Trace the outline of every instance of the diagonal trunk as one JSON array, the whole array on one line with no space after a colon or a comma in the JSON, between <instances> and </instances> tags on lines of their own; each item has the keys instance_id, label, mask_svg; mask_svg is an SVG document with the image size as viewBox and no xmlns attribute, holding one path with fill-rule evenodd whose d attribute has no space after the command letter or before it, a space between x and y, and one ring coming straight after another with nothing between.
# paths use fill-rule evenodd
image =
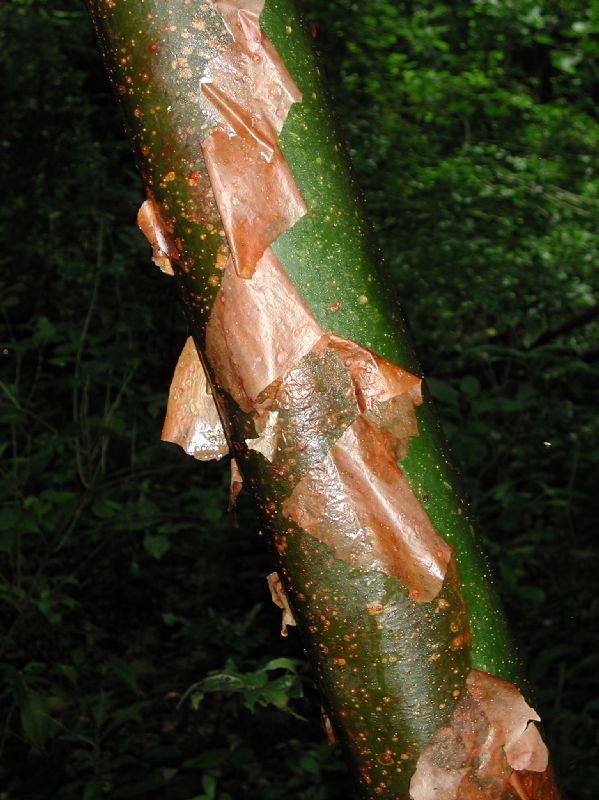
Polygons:
<instances>
[{"instance_id":1,"label":"diagonal trunk","mask_svg":"<svg viewBox=\"0 0 599 800\"><path fill-rule=\"evenodd\" d=\"M417 364L400 315L389 299L377 252L364 222L308 40L289 0L237 0L152 0L89 0L90 9L149 194L138 221L153 245L155 262L176 279L196 344L186 346L172 386L164 435L198 458L221 457L229 445L235 456L234 491L243 481L252 495L275 552L281 583L271 578L273 593L290 622L289 604L304 640L335 732L356 778L357 793L364 798L557 798L544 744L533 722L539 718L521 696L518 666L428 400L422 402Z\"/></svg>"}]
</instances>

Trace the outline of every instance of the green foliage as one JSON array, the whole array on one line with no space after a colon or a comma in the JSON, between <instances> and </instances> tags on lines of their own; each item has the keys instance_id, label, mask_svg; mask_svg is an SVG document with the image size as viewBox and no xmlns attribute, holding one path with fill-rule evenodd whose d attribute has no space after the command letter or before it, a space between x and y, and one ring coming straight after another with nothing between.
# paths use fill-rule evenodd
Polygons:
<instances>
[{"instance_id":1,"label":"green foliage","mask_svg":"<svg viewBox=\"0 0 599 800\"><path fill-rule=\"evenodd\" d=\"M229 659L223 670L212 671L201 681L192 685L184 695L181 702L189 697L193 709L197 711L206 696L216 692L239 695L245 708L252 712L259 706L273 705L281 710L286 711L301 719L289 706L289 700L302 696L302 688L297 673L297 667L293 660L286 658L277 658L270 661L260 669L249 672L241 673L235 670L233 661ZM271 680L268 672L283 669L287 673Z\"/></svg>"},{"instance_id":2,"label":"green foliage","mask_svg":"<svg viewBox=\"0 0 599 800\"><path fill-rule=\"evenodd\" d=\"M77 3L10 0L0 12L3 205L0 293L2 309L0 578L1 660L0 782L6 800L130 798L335 800L349 793L335 750L323 743L318 707L295 632L285 641L278 637L279 612L270 602L265 577L271 568L247 506L225 515L228 477L222 464L198 464L158 441L171 371L186 334L170 280L156 271L133 221L142 193L84 11ZM403 304L498 578L566 789L571 797L592 798L597 794L596 601L593 590L592 458L598 430L592 392L597 360L596 276L597 220L597 9L581 2L363 2L310 0L309 6L362 187Z\"/></svg>"}]
</instances>

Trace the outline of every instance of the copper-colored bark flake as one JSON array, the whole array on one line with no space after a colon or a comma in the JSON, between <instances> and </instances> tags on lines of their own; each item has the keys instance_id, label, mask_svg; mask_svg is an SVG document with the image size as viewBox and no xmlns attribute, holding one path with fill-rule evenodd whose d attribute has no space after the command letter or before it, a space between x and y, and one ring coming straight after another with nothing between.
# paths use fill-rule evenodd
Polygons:
<instances>
[{"instance_id":1,"label":"copper-colored bark flake","mask_svg":"<svg viewBox=\"0 0 599 800\"><path fill-rule=\"evenodd\" d=\"M321 725L327 737L327 743L332 746L336 743L336 739L331 720L327 713L325 711L324 707L321 707Z\"/></svg>"},{"instance_id":2,"label":"copper-colored bark flake","mask_svg":"<svg viewBox=\"0 0 599 800\"><path fill-rule=\"evenodd\" d=\"M261 453L267 460L272 461L276 450L279 436L279 429L277 424L279 415L277 411L267 411L255 417L255 426L258 437L253 439L246 439L247 448Z\"/></svg>"},{"instance_id":3,"label":"copper-colored bark flake","mask_svg":"<svg viewBox=\"0 0 599 800\"><path fill-rule=\"evenodd\" d=\"M384 403L399 395L410 395L410 405L419 405L421 401L421 379L354 342L329 332L318 345L332 348L336 352L347 368L353 380L359 407L362 412L369 411L379 404Z\"/></svg>"},{"instance_id":4,"label":"copper-colored bark flake","mask_svg":"<svg viewBox=\"0 0 599 800\"><path fill-rule=\"evenodd\" d=\"M322 337L314 349L316 351L323 346L331 349L341 360L351 376L358 405L367 418L389 434L387 438L388 448L396 460L403 459L407 454L409 438L418 435L418 430L415 407L422 403L421 386L423 380L354 342L330 333Z\"/></svg>"},{"instance_id":5,"label":"copper-colored bark flake","mask_svg":"<svg viewBox=\"0 0 599 800\"><path fill-rule=\"evenodd\" d=\"M517 688L512 684L489 675L483 672L473 671L468 678L467 685L469 691L483 710L490 724L495 737L494 743L501 742L508 764L514 769L541 772L547 768L548 760L547 750L536 727L529 723L533 721L540 722L540 718L535 710L528 705Z\"/></svg>"},{"instance_id":6,"label":"copper-colored bark flake","mask_svg":"<svg viewBox=\"0 0 599 800\"><path fill-rule=\"evenodd\" d=\"M548 765L547 750L533 722L541 720L536 712L527 704L516 686L486 673L472 670L468 677L465 689L452 715L449 725L439 730L421 754L410 785L411 800L512 800L526 792L527 774L531 772L544 773ZM522 779L513 770L527 770Z\"/></svg>"},{"instance_id":7,"label":"copper-colored bark flake","mask_svg":"<svg viewBox=\"0 0 599 800\"><path fill-rule=\"evenodd\" d=\"M243 410L249 411L260 393L301 359L322 335L321 329L271 250L267 249L251 279L239 279L230 260L227 265L213 311L207 327L206 342L207 356L217 375L218 382L233 398Z\"/></svg>"},{"instance_id":8,"label":"copper-colored bark flake","mask_svg":"<svg viewBox=\"0 0 599 800\"><path fill-rule=\"evenodd\" d=\"M219 123L202 143L203 154L235 268L241 277L249 278L267 247L306 213L306 207L283 155L277 145L277 138L292 103L301 101L301 94L272 45L260 28L258 18L263 6L261 2L216 1L215 5L233 39L210 58L200 85L201 93L200 101Z\"/></svg>"},{"instance_id":9,"label":"copper-colored bark flake","mask_svg":"<svg viewBox=\"0 0 599 800\"><path fill-rule=\"evenodd\" d=\"M552 768L550 766L542 772L534 772L525 770L518 772L513 772L510 781L519 800L561 800L559 792L557 788L555 776Z\"/></svg>"},{"instance_id":10,"label":"copper-colored bark flake","mask_svg":"<svg viewBox=\"0 0 599 800\"><path fill-rule=\"evenodd\" d=\"M230 136L224 129L217 129L201 144L212 187L226 235L234 265L239 275L245 278L251 277L258 261L267 247L306 213L306 208L286 161L278 147L273 145L271 159L266 161L264 147L255 137L248 134Z\"/></svg>"},{"instance_id":11,"label":"copper-colored bark flake","mask_svg":"<svg viewBox=\"0 0 599 800\"><path fill-rule=\"evenodd\" d=\"M387 434L387 442L389 450L395 460L401 460L407 456L410 437L418 436L418 426L415 411L415 405L420 405L421 397L415 402L412 392L403 395L399 395L365 413L365 417L376 425Z\"/></svg>"},{"instance_id":12,"label":"copper-colored bark flake","mask_svg":"<svg viewBox=\"0 0 599 800\"><path fill-rule=\"evenodd\" d=\"M174 248L170 241L157 204L149 197L143 203L138 212L137 221L138 225L152 247L153 253L152 257L155 264L165 273L170 275L174 274L171 262L171 258L175 255Z\"/></svg>"},{"instance_id":13,"label":"copper-colored bark flake","mask_svg":"<svg viewBox=\"0 0 599 800\"><path fill-rule=\"evenodd\" d=\"M233 510L236 504L237 499L243 487L243 477L240 471L236 460L232 457L230 465L231 474L230 475L230 491L227 509L229 512Z\"/></svg>"},{"instance_id":14,"label":"copper-colored bark flake","mask_svg":"<svg viewBox=\"0 0 599 800\"><path fill-rule=\"evenodd\" d=\"M258 2L242 0L238 2L227 0L216 0L215 5L234 41L210 62L206 78L219 86L243 108L250 109L257 124L264 129L268 128L278 134L281 130L292 103L301 102L302 95L272 44L259 26L259 17L264 5L263 0Z\"/></svg>"},{"instance_id":15,"label":"copper-colored bark flake","mask_svg":"<svg viewBox=\"0 0 599 800\"><path fill-rule=\"evenodd\" d=\"M285 637L288 636L287 625L296 626L296 622L290 607L283 585L277 572L273 572L267 576L268 583L271 594L272 601L283 611L282 620L281 635Z\"/></svg>"},{"instance_id":16,"label":"copper-colored bark flake","mask_svg":"<svg viewBox=\"0 0 599 800\"><path fill-rule=\"evenodd\" d=\"M170 388L166 415L161 438L166 441L178 444L189 454L200 460L219 459L228 453L228 447L218 412L213 398L208 389L204 370L197 353L194 342L190 336L186 342L177 364Z\"/></svg>"},{"instance_id":17,"label":"copper-colored bark flake","mask_svg":"<svg viewBox=\"0 0 599 800\"><path fill-rule=\"evenodd\" d=\"M316 353L313 349L280 379L267 388L260 396L258 424L265 409L278 414L276 448L273 452L273 468L277 475L285 481L290 494L295 485L311 467L320 464L333 445L359 414L349 374L337 357L328 349L320 350Z\"/></svg>"},{"instance_id":18,"label":"copper-colored bark flake","mask_svg":"<svg viewBox=\"0 0 599 800\"><path fill-rule=\"evenodd\" d=\"M330 450L328 455L301 480L284 504L284 512L303 529L332 547L336 556L361 569L395 575L406 585L415 601L431 601L441 589L452 550L438 535L402 473L388 451L384 433L363 416L359 416Z\"/></svg>"},{"instance_id":19,"label":"copper-colored bark flake","mask_svg":"<svg viewBox=\"0 0 599 800\"><path fill-rule=\"evenodd\" d=\"M273 158L275 142L273 137L268 129L264 132L257 128L245 108L240 107L237 103L225 94L214 83L202 83L200 88L203 93L220 113L234 134L240 137L250 137L260 149L260 156L269 163Z\"/></svg>"},{"instance_id":20,"label":"copper-colored bark flake","mask_svg":"<svg viewBox=\"0 0 599 800\"><path fill-rule=\"evenodd\" d=\"M258 19L264 7L264 0L212 0L215 6L221 15L230 31L235 24L237 16L241 11Z\"/></svg>"}]
</instances>

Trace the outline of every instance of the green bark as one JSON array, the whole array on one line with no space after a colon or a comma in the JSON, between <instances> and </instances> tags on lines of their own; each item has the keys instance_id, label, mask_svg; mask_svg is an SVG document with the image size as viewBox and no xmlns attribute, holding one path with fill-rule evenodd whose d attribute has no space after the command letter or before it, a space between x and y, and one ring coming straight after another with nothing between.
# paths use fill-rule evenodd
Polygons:
<instances>
[{"instance_id":1,"label":"green bark","mask_svg":"<svg viewBox=\"0 0 599 800\"><path fill-rule=\"evenodd\" d=\"M251 419L215 386L228 436L275 551L278 566L329 713L362 797L406 797L419 754L437 730L449 721L471 667L520 684L519 669L484 558L480 554L454 472L449 462L430 400L418 409L419 438L412 438L401 467L438 533L455 547L459 584L448 577L440 594L430 603L416 603L398 577L362 570L334 557L329 547L287 520L281 506L289 494L287 475L243 444L254 435ZM228 253L214 199L197 188L209 186L201 147L209 121L190 99L206 66L200 50L188 54L184 74L171 66L186 42L179 36L200 20L206 36L223 34L223 26L215 12L180 0L145 2L137 0L89 0L90 8L143 178L159 205L182 257L174 271L198 349L204 349L205 333L222 274L216 263ZM303 102L293 105L278 142L310 212L274 242L273 251L323 329L355 341L417 375L420 371L401 314L389 296L379 253L366 225L308 36L290 0L269 0L260 21L302 92ZM306 356L301 363L315 399L311 418L323 421L316 433L311 426L308 449L296 453L296 472L316 464L342 432L347 395L344 372L325 360ZM279 409L290 442L303 436L302 420ZM473 646L450 646L465 627L462 597L466 605ZM381 602L391 610L383 625L368 609ZM333 408L337 425L324 425Z\"/></svg>"}]
</instances>

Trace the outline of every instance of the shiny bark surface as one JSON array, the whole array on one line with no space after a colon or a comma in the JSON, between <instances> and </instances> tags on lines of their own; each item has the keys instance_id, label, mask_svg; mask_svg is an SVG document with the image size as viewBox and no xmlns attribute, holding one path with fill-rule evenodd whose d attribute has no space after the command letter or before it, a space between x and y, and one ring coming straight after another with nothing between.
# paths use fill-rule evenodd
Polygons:
<instances>
[{"instance_id":1,"label":"shiny bark surface","mask_svg":"<svg viewBox=\"0 0 599 800\"><path fill-rule=\"evenodd\" d=\"M257 21L261 2L161 0L89 0L91 13L155 214L143 216L158 264L172 267L216 404L233 453L277 554L279 576L307 648L335 732L354 772L361 797L435 797L435 747L441 730L452 731L474 669L489 676L492 686L521 684L513 650L428 399L414 411L418 367L399 311L391 305L378 254L364 221L307 34L290 0L268 1L259 21L270 39L263 41ZM532 710L510 741L494 732L493 753L509 745L520 754L518 763L545 775L538 743L526 725L536 718ZM525 796L527 773L515 789L513 766L502 761L495 798ZM476 795L459 793L463 776L484 774L459 754L450 759L456 798ZM249 62L255 92L249 97L243 71ZM472 712L481 731L487 730L478 705ZM408 375L405 391L386 388ZM536 751L527 757L527 741Z\"/></svg>"}]
</instances>

